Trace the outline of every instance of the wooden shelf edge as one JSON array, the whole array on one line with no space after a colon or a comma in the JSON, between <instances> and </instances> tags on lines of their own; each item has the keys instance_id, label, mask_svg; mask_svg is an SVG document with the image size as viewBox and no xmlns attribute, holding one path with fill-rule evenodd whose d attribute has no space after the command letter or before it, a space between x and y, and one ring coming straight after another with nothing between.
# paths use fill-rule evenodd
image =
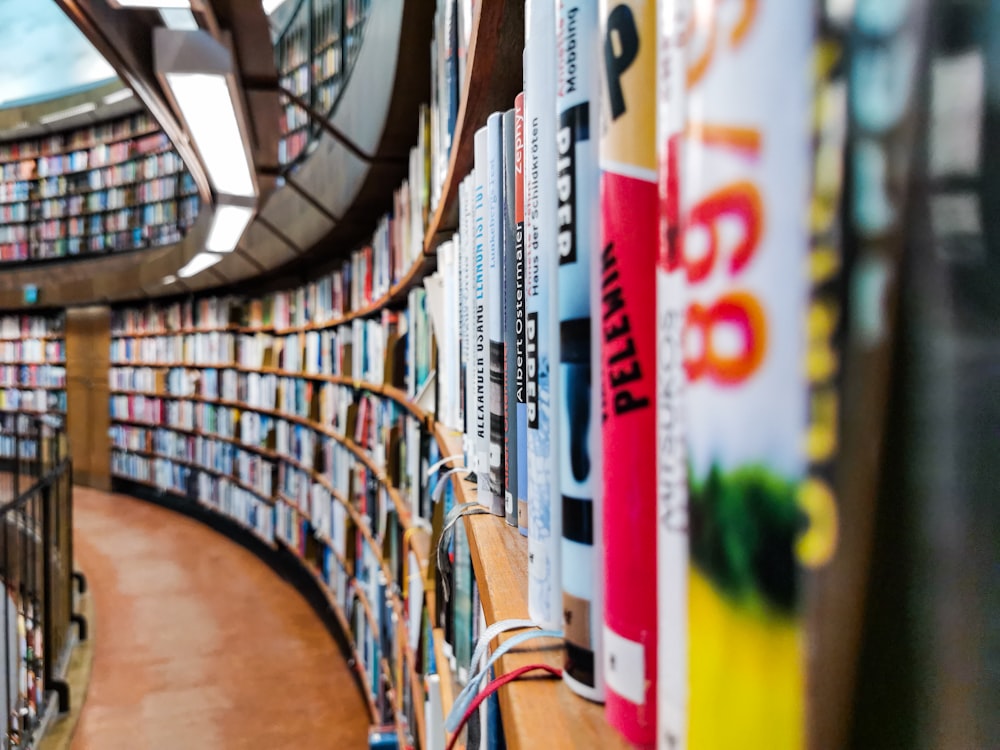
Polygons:
<instances>
[{"instance_id":1,"label":"wooden shelf edge","mask_svg":"<svg viewBox=\"0 0 1000 750\"><path fill-rule=\"evenodd\" d=\"M540 746L570 749L585 746L626 749L630 746L605 722L603 706L589 702L572 693L559 679L531 679L511 683L500 690L499 699L507 744L510 750L536 748ZM488 514L463 517L482 605L488 624L511 618L528 618L527 593L527 540L502 518ZM535 641L502 657L497 664L498 675L532 663L544 663L559 668L563 666L564 652L560 641ZM439 425L435 433L443 448L460 454L461 435ZM452 477L460 503L476 500L475 485L456 476ZM495 649L511 635L500 636L492 645Z\"/></svg>"}]
</instances>

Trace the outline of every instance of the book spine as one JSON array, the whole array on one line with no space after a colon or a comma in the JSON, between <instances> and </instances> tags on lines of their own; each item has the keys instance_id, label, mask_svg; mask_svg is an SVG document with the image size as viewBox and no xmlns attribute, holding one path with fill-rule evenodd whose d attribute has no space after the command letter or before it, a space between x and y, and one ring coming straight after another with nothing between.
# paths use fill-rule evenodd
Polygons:
<instances>
[{"instance_id":1,"label":"book spine","mask_svg":"<svg viewBox=\"0 0 1000 750\"><path fill-rule=\"evenodd\" d=\"M475 191L475 177L474 173L463 180L464 196L460 208L463 223L462 240L463 264L465 273L463 299L467 302L466 321L463 331L463 345L465 360L465 443L466 465L474 468L476 454L474 442L476 419L477 392L476 387L476 334L475 213L474 209Z\"/></svg>"},{"instance_id":2,"label":"book spine","mask_svg":"<svg viewBox=\"0 0 1000 750\"><path fill-rule=\"evenodd\" d=\"M475 134L474 149L475 154L474 227L474 277L475 297L474 344L476 368L475 395L475 445L478 501L488 508L492 507L489 484L489 450L490 446L488 388L489 352L487 326L487 306L489 291L487 282L488 258L486 225L487 221L486 189L487 183L487 155L488 131L484 126Z\"/></svg>"},{"instance_id":3,"label":"book spine","mask_svg":"<svg viewBox=\"0 0 1000 750\"><path fill-rule=\"evenodd\" d=\"M515 113L512 108L503 114L503 150L502 155L503 189L502 203L503 245L502 273L504 278L503 291L503 351L504 357L503 392L503 480L505 521L512 526L517 526L517 377L517 300L518 296L516 231L515 222L516 145L515 140Z\"/></svg>"},{"instance_id":4,"label":"book spine","mask_svg":"<svg viewBox=\"0 0 1000 750\"><path fill-rule=\"evenodd\" d=\"M466 435L469 429L466 419L467 394L466 390L467 378L468 349L467 344L469 338L467 334L469 317L468 303L469 299L466 294L467 268L465 261L465 249L468 229L466 221L467 188L468 180L463 180L459 185L459 229L454 241L454 261L457 267L458 339L456 353L458 360L457 368L458 388L456 408L456 427Z\"/></svg>"},{"instance_id":5,"label":"book spine","mask_svg":"<svg viewBox=\"0 0 1000 750\"><path fill-rule=\"evenodd\" d=\"M680 262L682 230L680 210L681 200L680 152L687 117L685 106L686 75L684 42L690 11L690 0L657 0L657 96L656 141L659 176L659 213L656 278L656 326L657 348L656 375L657 522L656 527L657 674L656 745L661 750L686 746L688 675L687 634L688 528L687 491L687 468L684 445L684 272Z\"/></svg>"},{"instance_id":6,"label":"book spine","mask_svg":"<svg viewBox=\"0 0 1000 750\"><path fill-rule=\"evenodd\" d=\"M560 397L556 413L560 423L559 465L562 506L562 603L567 653L563 677L572 690L592 700L603 700L602 651L603 598L600 465L599 394L594 375L600 371L597 340L592 327L592 301L598 298L595 287L599 234L599 182L597 143L599 80L593 53L598 49L598 0L560 0L557 30L557 208L558 286L560 357L559 363Z\"/></svg>"},{"instance_id":7,"label":"book spine","mask_svg":"<svg viewBox=\"0 0 1000 750\"><path fill-rule=\"evenodd\" d=\"M656 4L650 0L600 1L602 82L606 119L600 137L601 252L592 260L601 277L600 372L602 396L604 579L604 673L606 684L606 716L610 724L636 746L652 746L656 733L656 478L657 456L655 436L656 347L655 318L657 243L656 97L649 94L655 90L656 64Z\"/></svg>"},{"instance_id":8,"label":"book spine","mask_svg":"<svg viewBox=\"0 0 1000 750\"><path fill-rule=\"evenodd\" d=\"M528 145L525 170L526 290L526 402L528 437L528 601L530 617L545 628L562 629L562 603L560 553L562 507L560 498L557 456L558 420L552 406L558 402L558 290L557 283L558 261L555 226L556 206L556 131L553 104L556 92L556 8L551 0L528 0L526 7L525 94L525 126Z\"/></svg>"},{"instance_id":9,"label":"book spine","mask_svg":"<svg viewBox=\"0 0 1000 750\"><path fill-rule=\"evenodd\" d=\"M504 516L503 456L504 450L504 417L503 413L505 364L504 355L504 328L503 323L504 279L503 154L503 114L494 112L487 120L488 139L485 169L487 174L486 197L487 221L487 305L488 359L489 447L488 481L491 498L490 509L494 515Z\"/></svg>"},{"instance_id":10,"label":"book spine","mask_svg":"<svg viewBox=\"0 0 1000 750\"><path fill-rule=\"evenodd\" d=\"M522 536L527 536L528 517L527 504L527 432L526 393L526 337L525 333L526 313L525 259L524 138L524 92L515 98L514 141L514 261L513 265L515 297L514 302L515 377L516 423L516 447L512 452L515 461L514 478L516 488L513 493L517 526Z\"/></svg>"},{"instance_id":11,"label":"book spine","mask_svg":"<svg viewBox=\"0 0 1000 750\"><path fill-rule=\"evenodd\" d=\"M805 637L797 545L807 519L799 500L808 462L803 438L808 420L808 389L804 370L809 287L805 269L809 250L810 167L812 109L810 76L788 76L788 70L811 70L814 4L760 4L738 19L694 15L690 49L695 50L723 34L730 40L725 50L688 65L689 120L681 179L686 227L681 259L687 283L684 358L691 561L688 597L690 698L688 734L691 748L765 747L786 750L805 747ZM728 706L727 720L719 722L719 706ZM751 652L753 660L733 658ZM720 234L730 240L722 249Z\"/></svg>"}]
</instances>

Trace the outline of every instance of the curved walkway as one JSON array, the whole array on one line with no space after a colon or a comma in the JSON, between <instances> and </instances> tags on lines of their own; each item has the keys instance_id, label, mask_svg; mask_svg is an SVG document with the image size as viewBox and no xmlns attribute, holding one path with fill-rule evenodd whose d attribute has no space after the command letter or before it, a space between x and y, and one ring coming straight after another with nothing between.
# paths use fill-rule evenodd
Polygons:
<instances>
[{"instance_id":1,"label":"curved walkway","mask_svg":"<svg viewBox=\"0 0 1000 750\"><path fill-rule=\"evenodd\" d=\"M96 637L93 676L72 746L73 750L201 750L366 748L368 713L349 669L329 634L302 597L253 554L196 521L137 499L76 487L74 497L76 558L87 576L94 598Z\"/></svg>"}]
</instances>

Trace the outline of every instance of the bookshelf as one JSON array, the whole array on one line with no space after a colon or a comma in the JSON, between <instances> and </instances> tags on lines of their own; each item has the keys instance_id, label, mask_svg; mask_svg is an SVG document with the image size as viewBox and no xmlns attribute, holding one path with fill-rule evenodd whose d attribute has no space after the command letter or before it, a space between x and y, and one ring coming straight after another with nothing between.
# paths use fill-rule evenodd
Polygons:
<instances>
[{"instance_id":1,"label":"bookshelf","mask_svg":"<svg viewBox=\"0 0 1000 750\"><path fill-rule=\"evenodd\" d=\"M424 702L434 683L446 714L467 676L468 656L483 625L510 618L527 618L527 540L503 519L489 514L464 518L448 555L450 596L445 599L432 543L440 529L444 509L476 500L476 486L454 476L434 503L439 476L427 477L427 468L442 458L463 454L463 437L442 406L447 400L436 370L437 347L424 286L442 267L441 250L459 228L462 185L474 163L473 137L494 111L510 108L521 88L524 2L460 3L467 15L452 87L436 87L432 108L453 108L455 121L448 127L427 108L420 115L408 177L393 195L391 212L378 222L370 242L329 272L297 288L260 297L216 296L116 309L113 315L110 376L113 447L112 471L119 489L141 484L235 519L270 545L290 550L320 584L347 640L349 654L365 694L373 724L395 726L401 746L428 746ZM500 713L508 747L626 747L605 720L602 707L577 697L559 680L538 679L513 682L499 692ZM333 4L303 2L276 45L280 71L293 91L310 84L310 35L316 33L302 10ZM541 640L500 659L497 674L537 661L561 668L565 657L559 642ZM283 161L294 159L293 138L287 137ZM286 114L285 135L295 134Z\"/></svg>"},{"instance_id":2,"label":"bookshelf","mask_svg":"<svg viewBox=\"0 0 1000 750\"><path fill-rule=\"evenodd\" d=\"M168 139L148 114L142 113L34 141L0 143L0 262L13 262L112 253L179 242L198 216L199 198L196 184Z\"/></svg>"},{"instance_id":3,"label":"bookshelf","mask_svg":"<svg viewBox=\"0 0 1000 750\"><path fill-rule=\"evenodd\" d=\"M274 51L281 85L306 101L317 111L326 114L333 110L360 49L365 25L373 0L301 0L290 19L274 40ZM283 165L294 164L305 151L315 131L307 112L291 101L284 101L281 112L281 139L279 143L279 162Z\"/></svg>"},{"instance_id":4,"label":"bookshelf","mask_svg":"<svg viewBox=\"0 0 1000 750\"><path fill-rule=\"evenodd\" d=\"M65 319L61 311L46 313L0 315L0 410L61 415L66 414L66 359L64 335Z\"/></svg>"}]
</instances>

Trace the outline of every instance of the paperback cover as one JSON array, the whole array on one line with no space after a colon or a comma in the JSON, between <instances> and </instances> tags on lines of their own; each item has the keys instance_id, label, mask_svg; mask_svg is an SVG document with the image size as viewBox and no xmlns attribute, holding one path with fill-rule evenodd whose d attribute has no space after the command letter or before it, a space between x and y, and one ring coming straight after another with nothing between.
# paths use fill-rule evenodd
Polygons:
<instances>
[{"instance_id":1,"label":"paperback cover","mask_svg":"<svg viewBox=\"0 0 1000 750\"><path fill-rule=\"evenodd\" d=\"M572 690L591 700L604 700L602 649L603 602L602 592L601 551L599 390L592 374L600 372L597 341L592 329L592 308L598 298L595 286L599 236L599 176L596 129L598 121L599 81L593 51L598 49L598 0L560 0L557 31L558 79L556 106L558 280L560 342L558 419L560 423L559 466L562 503L562 605L567 656L563 677Z\"/></svg>"},{"instance_id":2,"label":"paperback cover","mask_svg":"<svg viewBox=\"0 0 1000 750\"><path fill-rule=\"evenodd\" d=\"M656 335L655 316L648 314L656 305L657 182L655 132L656 99L648 93L655 90L656 64L656 0L599 1L604 66L602 70L603 120L600 139L601 256L593 259L601 275L600 372L602 395L604 578L604 673L606 684L606 717L633 745L652 746L656 731L656 470L657 464L655 390Z\"/></svg>"},{"instance_id":3,"label":"paperback cover","mask_svg":"<svg viewBox=\"0 0 1000 750\"><path fill-rule=\"evenodd\" d=\"M525 77L525 128L527 141L524 176L526 253L525 392L528 438L527 474L528 528L528 603L530 617L544 628L562 629L562 591L560 567L561 522L562 514L557 457L558 422L552 405L558 403L558 256L555 226L556 204L556 134L554 106L556 92L555 5L551 0L527 0L524 67Z\"/></svg>"},{"instance_id":4,"label":"paperback cover","mask_svg":"<svg viewBox=\"0 0 1000 750\"><path fill-rule=\"evenodd\" d=\"M684 403L683 339L685 283L680 257L683 227L680 210L680 151L687 118L685 104L686 73L684 50L685 36L690 15L689 0L657 0L657 112L658 208L656 329L657 343L656 371L657 529L657 746L662 750L686 746L688 676L687 661L687 609L688 535L686 471L683 425Z\"/></svg>"},{"instance_id":5,"label":"paperback cover","mask_svg":"<svg viewBox=\"0 0 1000 750\"><path fill-rule=\"evenodd\" d=\"M747 5L744 14L714 14L694 5L688 72L689 116L681 188L686 223L681 261L688 284L684 352L691 569L688 582L689 683L688 746L694 750L755 746L781 750L804 747L805 651L797 540L805 521L798 492L808 469L803 437L807 424L808 388L803 371L809 291L805 268L809 250L811 79L787 73L810 70L814 10L811 3ZM702 52L723 38L713 55Z\"/></svg>"}]
</instances>

